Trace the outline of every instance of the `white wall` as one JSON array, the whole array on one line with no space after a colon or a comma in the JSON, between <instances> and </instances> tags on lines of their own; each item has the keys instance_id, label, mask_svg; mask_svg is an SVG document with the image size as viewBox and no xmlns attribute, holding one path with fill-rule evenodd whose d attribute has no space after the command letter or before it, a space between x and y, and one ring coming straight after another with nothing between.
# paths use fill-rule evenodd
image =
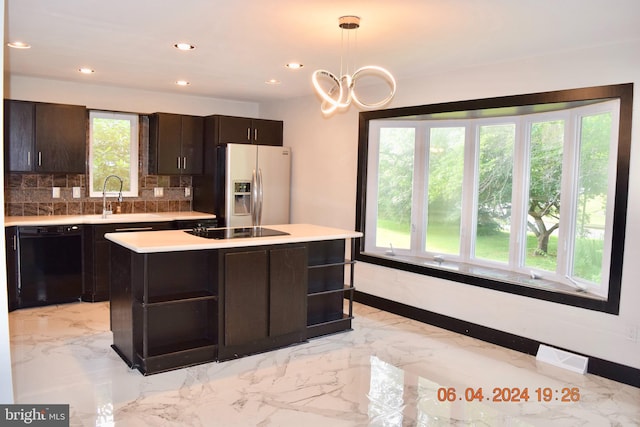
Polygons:
<instances>
[{"instance_id":1,"label":"white wall","mask_svg":"<svg viewBox=\"0 0 640 427\"><path fill-rule=\"evenodd\" d=\"M275 115L284 120L284 145L292 146L292 205L291 218L292 222L312 223L351 229L355 226L355 197L357 173L357 116L353 114L343 114L335 116L329 120L325 119L320 112L318 101L313 97L295 99L273 105L261 105L261 113Z\"/></svg>"},{"instance_id":2,"label":"white wall","mask_svg":"<svg viewBox=\"0 0 640 427\"><path fill-rule=\"evenodd\" d=\"M122 111L147 114L157 112L165 112L182 114L203 115L221 114L248 117L257 117L258 111L258 103L234 101L172 93L153 92L129 88L123 88L90 84L79 84L66 81L20 76L13 76L4 82L4 97L10 99L83 105L90 109L101 109L115 111Z\"/></svg>"},{"instance_id":3,"label":"white wall","mask_svg":"<svg viewBox=\"0 0 640 427\"><path fill-rule=\"evenodd\" d=\"M616 316L523 297L363 263L356 265L356 288L361 291L438 313L511 333L640 369L640 345L637 337L640 326L640 287L637 280L640 275L640 222L634 219L640 215L640 57L640 40L568 52L564 52L465 69L398 82L398 92L390 107L397 107L611 84L632 82L637 85L634 106L629 195L620 314ZM293 148L292 195L292 221L316 223L347 228L355 227L355 210L358 124L358 110L352 106L346 113L326 119L321 116L319 101L311 95L303 98L261 105L261 113L280 116L285 122L285 143Z\"/></svg>"}]
</instances>

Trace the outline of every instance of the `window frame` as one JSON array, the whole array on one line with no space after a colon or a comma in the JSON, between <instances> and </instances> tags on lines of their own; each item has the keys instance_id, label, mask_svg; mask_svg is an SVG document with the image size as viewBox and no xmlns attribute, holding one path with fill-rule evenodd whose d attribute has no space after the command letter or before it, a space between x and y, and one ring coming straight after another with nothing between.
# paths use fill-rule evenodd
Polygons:
<instances>
[{"instance_id":1,"label":"window frame","mask_svg":"<svg viewBox=\"0 0 640 427\"><path fill-rule=\"evenodd\" d=\"M369 174L369 131L375 128L376 119L390 119L402 126L403 117L410 121L421 116L455 113L449 115L472 114L477 110L539 106L545 108L565 104L587 105L596 100L600 101L616 99L620 101L618 134L615 157L615 189L609 189L609 202L614 204L612 221L608 222L612 228L611 248L607 253L610 258L608 273L609 283L606 300L596 298L575 292L561 292L534 287L524 286L483 276L408 262L387 256L378 256L367 251L365 247L366 239L360 239L360 244L355 253L356 260L411 272L445 279L467 284L568 305L615 314L619 312L621 279L623 256L624 247L629 171L633 84L625 84L576 89L464 101L373 111L360 112L359 121L359 146L356 227L367 235L368 226L373 228L371 212L367 212L367 179L375 179L378 173ZM463 186L468 183L466 176Z\"/></svg>"},{"instance_id":2,"label":"window frame","mask_svg":"<svg viewBox=\"0 0 640 427\"><path fill-rule=\"evenodd\" d=\"M129 167L129 181L131 184L130 189L122 191L122 196L134 198L139 196L138 180L139 172L139 140L140 118L139 114L135 113L118 112L102 110L89 110L89 145L88 168L89 166L88 179L89 197L96 197L103 198L103 193L102 188L95 189L93 181L93 118L125 120L131 122L131 136L129 148L131 161ZM106 197L114 197L118 196L118 191L106 191Z\"/></svg>"}]
</instances>

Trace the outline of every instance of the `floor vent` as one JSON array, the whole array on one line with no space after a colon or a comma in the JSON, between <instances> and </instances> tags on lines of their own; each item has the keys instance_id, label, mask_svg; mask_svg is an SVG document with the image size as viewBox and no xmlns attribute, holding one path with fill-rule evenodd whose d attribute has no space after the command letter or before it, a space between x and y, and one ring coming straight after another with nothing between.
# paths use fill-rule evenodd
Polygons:
<instances>
[{"instance_id":1,"label":"floor vent","mask_svg":"<svg viewBox=\"0 0 640 427\"><path fill-rule=\"evenodd\" d=\"M541 344L536 355L536 360L554 365L578 373L585 374L587 371L588 358L565 351L557 349Z\"/></svg>"}]
</instances>

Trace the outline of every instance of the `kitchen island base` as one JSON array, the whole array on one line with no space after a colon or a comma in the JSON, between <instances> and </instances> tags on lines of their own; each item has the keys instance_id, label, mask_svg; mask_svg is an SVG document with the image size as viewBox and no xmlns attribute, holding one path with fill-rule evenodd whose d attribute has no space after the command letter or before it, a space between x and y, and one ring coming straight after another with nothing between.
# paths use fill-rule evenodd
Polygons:
<instances>
[{"instance_id":1,"label":"kitchen island base","mask_svg":"<svg viewBox=\"0 0 640 427\"><path fill-rule=\"evenodd\" d=\"M306 342L310 338L351 330L353 283L352 261L345 261L345 238L327 241L317 241L179 251L139 253L114 242L111 248L111 286L110 307L113 348L130 368L135 368L145 375L216 361L223 361ZM345 266L351 267L350 283L345 285Z\"/></svg>"},{"instance_id":2,"label":"kitchen island base","mask_svg":"<svg viewBox=\"0 0 640 427\"><path fill-rule=\"evenodd\" d=\"M215 251L205 251L140 254L114 244L111 249L111 264L112 268L110 308L112 329L114 342L113 347L129 366L137 368L143 373L154 373L215 360L217 348L217 329L210 326L217 322L218 297L215 282L215 269L210 268Z\"/></svg>"}]
</instances>

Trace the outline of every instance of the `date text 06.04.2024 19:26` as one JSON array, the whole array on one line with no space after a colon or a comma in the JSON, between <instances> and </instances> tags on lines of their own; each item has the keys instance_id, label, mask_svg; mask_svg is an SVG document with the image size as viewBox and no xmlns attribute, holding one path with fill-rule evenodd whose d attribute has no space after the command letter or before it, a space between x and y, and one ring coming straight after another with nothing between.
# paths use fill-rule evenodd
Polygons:
<instances>
[{"instance_id":1,"label":"date text 06.04.2024 19:26","mask_svg":"<svg viewBox=\"0 0 640 427\"><path fill-rule=\"evenodd\" d=\"M544 402L550 402L555 401L568 403L580 401L580 390L576 387L565 387L560 389L556 389L548 387L536 387L531 394L528 387L493 387L491 395L485 395L483 387L474 388L469 387L460 392L455 387L442 387L437 390L437 400L443 402L465 401L470 402L474 401L509 402L527 402L531 401Z\"/></svg>"}]
</instances>

